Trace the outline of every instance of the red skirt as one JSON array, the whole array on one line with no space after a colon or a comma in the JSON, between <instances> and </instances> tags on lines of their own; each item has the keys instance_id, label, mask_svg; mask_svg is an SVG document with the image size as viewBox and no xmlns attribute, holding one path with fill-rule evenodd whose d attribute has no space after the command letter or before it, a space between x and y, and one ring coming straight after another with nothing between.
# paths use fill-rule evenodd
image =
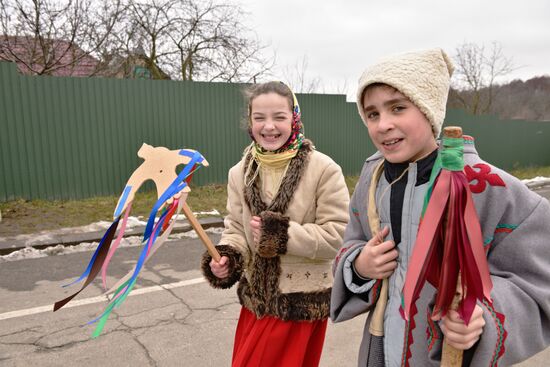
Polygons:
<instances>
[{"instance_id":1,"label":"red skirt","mask_svg":"<svg viewBox=\"0 0 550 367\"><path fill-rule=\"evenodd\" d=\"M267 367L271 366L298 367L314 367L319 365L323 345L327 326L327 320L309 321L283 321L270 315L258 320L253 313L244 307L242 307L236 331L232 362L232 367Z\"/></svg>"}]
</instances>

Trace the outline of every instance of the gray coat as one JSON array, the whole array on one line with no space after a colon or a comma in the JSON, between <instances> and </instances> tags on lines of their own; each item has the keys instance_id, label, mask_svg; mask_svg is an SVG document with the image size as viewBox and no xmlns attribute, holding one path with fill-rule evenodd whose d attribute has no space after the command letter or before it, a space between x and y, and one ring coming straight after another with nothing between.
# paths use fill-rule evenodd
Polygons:
<instances>
[{"instance_id":1,"label":"gray coat","mask_svg":"<svg viewBox=\"0 0 550 367\"><path fill-rule=\"evenodd\" d=\"M465 363L474 366L506 366L523 360L550 345L550 206L547 200L532 192L516 178L480 159L471 140L465 140L464 157L465 169L481 225L493 286L492 296L493 304L482 304L486 324L480 341L464 354ZM337 256L334 266L334 283L331 302L331 319L335 322L345 321L370 310L378 296L380 281L372 281L361 286L353 284L351 264L365 243L372 237L367 219L368 188L373 170L383 157L377 152L366 161L350 204L350 221L346 229L343 247ZM411 164L408 173L402 216L402 238L398 248L398 267L389 279L389 298L384 319L385 323L384 354L386 367L401 366L406 326L399 313L400 296L417 231L426 185L416 186L416 164ZM414 319L416 326L407 337L412 337L410 366L438 366L440 362L442 335L439 325L428 317L432 310L435 292L427 282L417 302L418 312ZM381 196L388 184L383 174L378 184L376 196L381 226L390 226L389 190ZM359 366L366 367L372 338L368 330L369 317L366 323L359 353Z\"/></svg>"}]
</instances>

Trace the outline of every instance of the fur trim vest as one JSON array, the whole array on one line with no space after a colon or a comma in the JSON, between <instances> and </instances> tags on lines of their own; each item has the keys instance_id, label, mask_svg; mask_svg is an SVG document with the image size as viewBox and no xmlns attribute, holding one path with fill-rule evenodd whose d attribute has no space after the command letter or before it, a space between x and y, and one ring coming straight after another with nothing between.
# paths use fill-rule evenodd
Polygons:
<instances>
[{"instance_id":1,"label":"fur trim vest","mask_svg":"<svg viewBox=\"0 0 550 367\"><path fill-rule=\"evenodd\" d=\"M224 279L218 279L210 272L208 255L203 260L203 270L207 278L214 287L229 288L239 279L238 294L241 304L254 313L259 318L268 315L285 320L319 320L328 318L332 279L330 268L333 257L341 243L344 228L347 221L347 207L349 196L340 168L329 158L321 153L314 151L310 141L305 140L298 153L291 161L277 193L269 205L262 200L258 178L250 185L244 185L251 179L243 175L252 157L248 153L239 164L230 171L228 194L228 207L242 206L242 216L236 216L230 213L225 221L226 227L219 246L220 253L230 258L230 276ZM262 220L262 234L257 244L252 241L248 232L250 216L259 216ZM332 188L337 196L327 195L320 199L317 191L321 188ZM257 162L253 162L251 172L255 171ZM311 227L311 231L304 231L305 225Z\"/></svg>"}]
</instances>

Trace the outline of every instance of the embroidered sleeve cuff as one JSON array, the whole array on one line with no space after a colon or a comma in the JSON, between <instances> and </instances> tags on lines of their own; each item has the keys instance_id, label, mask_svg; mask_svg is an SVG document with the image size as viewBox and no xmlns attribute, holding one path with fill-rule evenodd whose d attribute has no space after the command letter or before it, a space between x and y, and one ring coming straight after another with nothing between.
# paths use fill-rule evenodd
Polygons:
<instances>
[{"instance_id":1,"label":"embroidered sleeve cuff","mask_svg":"<svg viewBox=\"0 0 550 367\"><path fill-rule=\"evenodd\" d=\"M270 258L287 253L287 243L289 238L288 234L289 222L289 217L283 215L279 213L270 211L265 211L260 214L262 222L262 234L259 241L258 248L258 254L262 257Z\"/></svg>"},{"instance_id":2,"label":"embroidered sleeve cuff","mask_svg":"<svg viewBox=\"0 0 550 367\"><path fill-rule=\"evenodd\" d=\"M368 292L372 288L376 281L375 279L371 280L361 279L360 284L355 283L355 271L353 267L353 262L363 248L359 247L347 256L343 265L343 274L344 282L347 288L352 292L356 294L360 294Z\"/></svg>"},{"instance_id":3,"label":"embroidered sleeve cuff","mask_svg":"<svg viewBox=\"0 0 550 367\"><path fill-rule=\"evenodd\" d=\"M212 258L208 252L204 252L201 264L201 269L204 276L214 288L225 289L232 287L241 277L243 270L243 259L241 254L231 246L227 245L218 245L216 248L221 256L228 256L229 272L228 277L221 279L215 276L212 272L209 264Z\"/></svg>"}]
</instances>

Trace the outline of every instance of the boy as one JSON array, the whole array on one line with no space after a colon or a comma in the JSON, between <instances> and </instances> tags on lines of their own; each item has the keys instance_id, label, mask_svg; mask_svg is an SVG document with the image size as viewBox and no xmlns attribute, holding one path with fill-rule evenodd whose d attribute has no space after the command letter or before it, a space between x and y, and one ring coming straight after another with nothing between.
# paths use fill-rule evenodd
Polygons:
<instances>
[{"instance_id":1,"label":"boy","mask_svg":"<svg viewBox=\"0 0 550 367\"><path fill-rule=\"evenodd\" d=\"M435 289L427 282L416 303L418 312L409 324L400 316L401 295L416 237L425 194L438 149L437 141L445 115L446 104L453 67L447 56L440 48L394 56L368 68L360 78L357 96L358 111L378 152L366 160L350 204L350 221L346 229L343 246L335 262L335 281L332 292L331 317L334 322L347 320L365 312L377 310L369 313L360 349L359 366L439 366L444 335L449 344L464 351L464 364L475 366L509 365L525 359L546 347L550 341L550 206L547 200L530 191L514 177L480 159L471 140L467 140L464 149L465 169L479 218L493 286L492 303L478 302L467 326L454 311L449 311L439 323L431 320ZM388 278L388 287L381 287L383 278ZM381 318L372 317L380 310Z\"/></svg>"}]
</instances>

